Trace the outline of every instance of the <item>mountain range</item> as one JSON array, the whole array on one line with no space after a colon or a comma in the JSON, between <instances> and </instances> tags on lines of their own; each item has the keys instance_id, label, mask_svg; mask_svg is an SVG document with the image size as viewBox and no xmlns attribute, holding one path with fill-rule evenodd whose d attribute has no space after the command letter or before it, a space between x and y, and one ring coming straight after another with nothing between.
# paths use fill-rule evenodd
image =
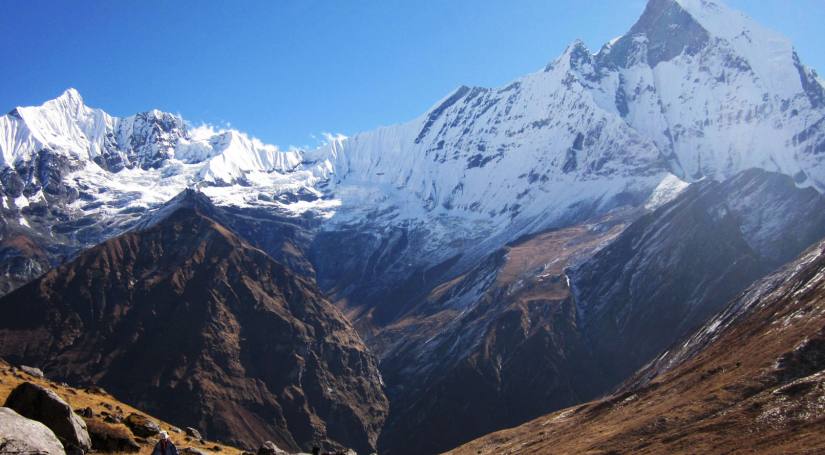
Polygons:
<instances>
[{"instance_id":1,"label":"mountain range","mask_svg":"<svg viewBox=\"0 0 825 455\"><path fill-rule=\"evenodd\" d=\"M593 52L577 40L547 66L500 88L459 87L413 121L347 137L333 135L318 149L278 149L238 131L191 125L179 116L154 110L119 119L87 105L73 88L38 107L17 107L0 119L0 292L0 356L39 365L56 377L98 383L171 422L198 422L209 436L251 445L267 437L296 450L323 438L339 446L397 454L437 453L482 436L613 392L646 365L706 324L749 286L791 261L825 236L825 85L785 38L715 0L650 0L631 30ZM143 365L145 390L134 386L125 365ZM151 333L175 338L171 353L145 338ZM226 398L233 408L216 408Z\"/></svg>"}]
</instances>

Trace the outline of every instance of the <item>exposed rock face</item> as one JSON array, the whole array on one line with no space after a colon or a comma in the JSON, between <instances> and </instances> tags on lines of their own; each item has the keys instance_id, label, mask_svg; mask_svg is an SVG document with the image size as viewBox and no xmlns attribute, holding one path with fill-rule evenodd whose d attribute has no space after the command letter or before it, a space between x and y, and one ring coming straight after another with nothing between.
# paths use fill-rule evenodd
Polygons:
<instances>
[{"instance_id":1,"label":"exposed rock face","mask_svg":"<svg viewBox=\"0 0 825 455\"><path fill-rule=\"evenodd\" d=\"M382 369L393 406L382 440L391 453L429 453L444 450L496 428L510 427L555 410L607 393L645 363L718 312L730 298L825 235L825 198L812 189L798 189L790 177L752 169L721 183L710 181L694 184L669 203L647 214L639 211L621 212L594 222L533 236L511 245L467 273L434 286L424 295L411 294L395 302L422 301L406 311L400 321L376 333L370 341L382 358Z\"/></svg>"},{"instance_id":2,"label":"exposed rock face","mask_svg":"<svg viewBox=\"0 0 825 455\"><path fill-rule=\"evenodd\" d=\"M207 437L254 445L267 438L294 451L314 440L328 440L366 452L373 450L388 407L375 362L343 315L319 295L312 281L301 278L202 213L197 196L190 192L177 199L143 231L128 233L92 249L0 301L0 355L42 365L51 376L95 382L153 414L173 422L198 424Z\"/></svg>"},{"instance_id":3,"label":"exposed rock face","mask_svg":"<svg viewBox=\"0 0 825 455\"><path fill-rule=\"evenodd\" d=\"M187 427L183 430L187 435L193 438L198 440L202 439L202 437L200 433L197 429L191 427Z\"/></svg>"},{"instance_id":4,"label":"exposed rock face","mask_svg":"<svg viewBox=\"0 0 825 455\"><path fill-rule=\"evenodd\" d=\"M47 455L65 455L65 450L53 431L41 423L24 417L13 410L5 407L0 407L0 453L19 454L33 453Z\"/></svg>"},{"instance_id":5,"label":"exposed rock face","mask_svg":"<svg viewBox=\"0 0 825 455\"><path fill-rule=\"evenodd\" d=\"M38 368L22 365L24 366L20 366L20 369L24 372L34 377L40 378L44 378L44 373Z\"/></svg>"},{"instance_id":6,"label":"exposed rock face","mask_svg":"<svg viewBox=\"0 0 825 455\"><path fill-rule=\"evenodd\" d=\"M158 424L145 416L136 413L132 413L124 419L123 423L130 429L135 436L146 438L154 436L160 433L161 430Z\"/></svg>"},{"instance_id":7,"label":"exposed rock face","mask_svg":"<svg viewBox=\"0 0 825 455\"><path fill-rule=\"evenodd\" d=\"M37 238L23 233L19 226L14 225L13 219L2 219L0 223L0 268L0 295L4 295L22 285L41 275L51 268L54 254L43 248Z\"/></svg>"},{"instance_id":8,"label":"exposed rock face","mask_svg":"<svg viewBox=\"0 0 825 455\"><path fill-rule=\"evenodd\" d=\"M286 452L281 449L271 441L265 441L257 451L257 455L286 455Z\"/></svg>"},{"instance_id":9,"label":"exposed rock face","mask_svg":"<svg viewBox=\"0 0 825 455\"><path fill-rule=\"evenodd\" d=\"M382 437L382 450L395 454L437 453L497 428L513 426L553 409L574 404L594 397L610 386L609 378L589 349L586 336L577 325L576 304L567 281L566 271L616 237L637 214L618 213L594 223L548 232L525 239L495 254L467 273L430 289L399 323L377 333L370 342L381 349L382 367L392 404L390 416ZM414 301L417 295L404 296Z\"/></svg>"},{"instance_id":10,"label":"exposed rock face","mask_svg":"<svg viewBox=\"0 0 825 455\"><path fill-rule=\"evenodd\" d=\"M640 219L628 228L619 238L571 273L579 306L580 322L606 370L619 382L672 344L702 324L748 285L797 255L825 234L825 198L812 189L799 190L789 177L752 169L722 183L704 182L693 185L673 202Z\"/></svg>"},{"instance_id":11,"label":"exposed rock face","mask_svg":"<svg viewBox=\"0 0 825 455\"><path fill-rule=\"evenodd\" d=\"M599 393L720 307L726 298L816 238L818 205L774 192L766 204L703 181L678 210L684 214L662 212L644 221L595 260L580 264L604 244L561 258L546 250L532 269L504 279L513 242L549 229L570 234L561 247L574 250L581 227L602 227L594 219L625 205L640 211L650 192L675 175L687 182L727 178L752 167L780 172L801 185L825 190L825 90L816 74L801 63L789 42L711 0L652 0L633 29L595 54L577 41L545 69L497 89L461 87L412 122L335 140L315 151L279 151L234 131L197 133L175 115L152 111L119 120L85 105L74 89L40 107L20 108L1 118L3 221L31 236L44 255L29 255L19 247L0 251L1 292L42 273L59 256L125 232L149 207L156 207L187 186L200 185L215 201L238 208L203 214L262 249L288 271L272 280L252 249L213 264L202 250L227 256L235 247L169 234L183 250L173 266L157 260L172 248L165 240L125 237L76 262L67 278L52 274L24 293L44 319L0 334L19 355L51 360L54 371L94 378L112 389L213 434L267 434L286 448L325 432L337 440L372 440L384 415L379 388L353 381L338 389L341 370L358 378L378 376L348 329L330 354L315 332L338 338L336 318L308 321L287 302L295 293L315 302L314 274L381 357L395 405L385 444L397 450L432 450ZM127 391L132 364L144 370L144 387ZM180 404L191 397L214 406L197 416ZM643 334L647 345L629 346L630 330L658 326ZM173 339L182 352L168 353L156 338ZM260 363L275 350L283 370ZM547 275L540 268L557 260L564 266ZM16 308L18 322L35 318ZM298 291L277 293L285 281ZM416 437L419 430L437 435L427 440ZM339 390L357 389L355 401ZM308 314L326 313L318 303ZM432 446L407 444L412 437ZM450 398L469 397L457 407ZM691 258L694 248L709 257Z\"/></svg>"},{"instance_id":12,"label":"exposed rock face","mask_svg":"<svg viewBox=\"0 0 825 455\"><path fill-rule=\"evenodd\" d=\"M38 385L28 382L24 382L12 390L5 402L4 406L13 410L25 417L43 423L53 431L67 449L71 448L80 449L86 451L92 448L91 440L84 420L74 413L70 406L54 392Z\"/></svg>"},{"instance_id":13,"label":"exposed rock face","mask_svg":"<svg viewBox=\"0 0 825 455\"><path fill-rule=\"evenodd\" d=\"M450 452L455 455L515 453L527 446L532 453L713 453L724 447L755 453L819 453L825 450L825 434L820 430L825 423L822 401L825 382L825 242L820 242L792 263L752 285L746 292L732 300L723 311L641 370L616 393L604 399L575 407L537 419L522 426L487 436Z\"/></svg>"}]
</instances>

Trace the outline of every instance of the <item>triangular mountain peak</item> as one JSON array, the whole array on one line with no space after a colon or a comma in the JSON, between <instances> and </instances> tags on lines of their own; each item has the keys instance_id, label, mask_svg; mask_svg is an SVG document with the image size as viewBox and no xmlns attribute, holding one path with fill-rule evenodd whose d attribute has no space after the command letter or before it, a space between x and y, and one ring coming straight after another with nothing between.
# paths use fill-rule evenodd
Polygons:
<instances>
[{"instance_id":1,"label":"triangular mountain peak","mask_svg":"<svg viewBox=\"0 0 825 455\"><path fill-rule=\"evenodd\" d=\"M144 216L135 226L134 230L144 230L152 227L174 216L182 211L193 211L198 214L207 217L214 218L219 210L206 195L195 188L189 187L182 191L176 196L158 208Z\"/></svg>"},{"instance_id":2,"label":"triangular mountain peak","mask_svg":"<svg viewBox=\"0 0 825 455\"><path fill-rule=\"evenodd\" d=\"M620 67L628 67L638 63L646 62L652 67L661 62L670 60L684 53L696 54L710 41L711 37L708 31L676 0L650 0L640 18L627 33L604 48L601 54L603 60L610 64Z\"/></svg>"}]
</instances>

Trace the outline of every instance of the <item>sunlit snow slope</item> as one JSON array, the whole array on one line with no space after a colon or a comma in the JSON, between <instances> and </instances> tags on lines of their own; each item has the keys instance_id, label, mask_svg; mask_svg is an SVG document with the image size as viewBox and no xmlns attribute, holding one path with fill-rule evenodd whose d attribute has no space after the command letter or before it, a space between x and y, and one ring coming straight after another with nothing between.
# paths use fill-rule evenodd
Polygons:
<instances>
[{"instance_id":1,"label":"sunlit snow slope","mask_svg":"<svg viewBox=\"0 0 825 455\"><path fill-rule=\"evenodd\" d=\"M62 206L61 217L106 219L114 225L170 198L186 187L197 186L218 204L266 208L285 216L315 216L325 220L324 230L356 225L382 230L389 226L419 227L428 231L418 251L432 263L462 251L469 256L467 239L482 253L524 234L581 220L621 205L661 204L690 182L705 178L724 179L752 166L791 175L799 185L825 189L825 90L814 72L802 65L788 40L713 0L651 0L639 21L629 31L593 54L578 40L544 69L498 89L460 87L413 121L349 137L334 137L317 150L280 150L236 131L191 126L178 116L153 110L122 119L86 106L73 88L43 106L18 108L0 118L0 157L3 206L10 214L32 205ZM29 225L31 208L18 216L21 226Z\"/></svg>"}]
</instances>

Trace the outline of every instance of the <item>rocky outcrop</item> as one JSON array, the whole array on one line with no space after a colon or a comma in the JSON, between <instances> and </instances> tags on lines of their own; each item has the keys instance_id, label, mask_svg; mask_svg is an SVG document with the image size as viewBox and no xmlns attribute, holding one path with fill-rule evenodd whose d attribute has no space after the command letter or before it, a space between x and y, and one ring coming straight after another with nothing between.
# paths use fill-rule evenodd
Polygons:
<instances>
[{"instance_id":1,"label":"rocky outcrop","mask_svg":"<svg viewBox=\"0 0 825 455\"><path fill-rule=\"evenodd\" d=\"M300 277L204 214L200 204L186 197L179 199L143 230L129 233L94 248L0 300L0 356L42 366L51 377L94 382L144 410L172 423L197 425L205 437L254 446L267 438L292 451L319 439L367 452L373 450L388 408L375 362L343 315L320 295L313 281Z\"/></svg>"},{"instance_id":2,"label":"rocky outcrop","mask_svg":"<svg viewBox=\"0 0 825 455\"><path fill-rule=\"evenodd\" d=\"M5 402L4 406L13 410L27 418L39 421L51 429L67 449L79 449L85 451L89 450L92 446L85 422L77 415L73 411L67 403L51 390L29 382L24 382L12 390Z\"/></svg>"},{"instance_id":3,"label":"rocky outcrop","mask_svg":"<svg viewBox=\"0 0 825 455\"><path fill-rule=\"evenodd\" d=\"M5 407L0 407L0 453L9 454L29 454L54 455L65 455L65 450L53 431L41 423L24 417L13 410Z\"/></svg>"},{"instance_id":4,"label":"rocky outcrop","mask_svg":"<svg viewBox=\"0 0 825 455\"><path fill-rule=\"evenodd\" d=\"M136 436L146 438L154 436L160 433L161 430L158 424L145 416L136 413L132 413L123 420L123 422L132 432Z\"/></svg>"},{"instance_id":5,"label":"rocky outcrop","mask_svg":"<svg viewBox=\"0 0 825 455\"><path fill-rule=\"evenodd\" d=\"M288 455L285 451L281 449L271 441L265 441L260 447L257 452L257 455Z\"/></svg>"}]
</instances>

